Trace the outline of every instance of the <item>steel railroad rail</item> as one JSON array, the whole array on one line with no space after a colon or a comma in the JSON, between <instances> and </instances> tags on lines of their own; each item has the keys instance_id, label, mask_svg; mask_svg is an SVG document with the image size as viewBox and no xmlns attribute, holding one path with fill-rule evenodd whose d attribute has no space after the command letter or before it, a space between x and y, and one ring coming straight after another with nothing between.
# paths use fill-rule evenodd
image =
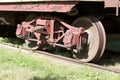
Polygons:
<instances>
[{"instance_id":1,"label":"steel railroad rail","mask_svg":"<svg viewBox=\"0 0 120 80\"><path fill-rule=\"evenodd\" d=\"M99 60L102 56L104 52L106 45L106 41L113 40L120 40L120 27L119 29L120 23L119 9L120 7L120 0L68 0L1 0L0 3L0 24L3 28L0 28L0 33L7 35L7 37L9 37L9 33L10 31L11 36L14 32L18 38L24 39L28 47L35 50L36 49L40 49L42 50L46 45L50 45L56 47L62 47L68 49L72 52L74 53L75 57L79 58L79 61L86 62L95 62ZM10 30L7 29L9 28Z\"/></svg>"},{"instance_id":2,"label":"steel railroad rail","mask_svg":"<svg viewBox=\"0 0 120 80\"><path fill-rule=\"evenodd\" d=\"M77 66L82 65L83 65L91 67L96 69L101 70L107 71L115 73L120 74L120 70L116 70L105 67L94 63L86 63L79 61L76 59L74 59L62 56L53 54L48 52L36 50L34 51L33 52L39 55L43 55L49 57L51 58L49 59L53 59L62 61L72 64L79 65ZM20 50L24 52L27 52L25 51L30 52L31 50L27 48L25 48L18 46L11 44L13 45L1 44L0 43L0 47L8 48L12 50Z\"/></svg>"}]
</instances>

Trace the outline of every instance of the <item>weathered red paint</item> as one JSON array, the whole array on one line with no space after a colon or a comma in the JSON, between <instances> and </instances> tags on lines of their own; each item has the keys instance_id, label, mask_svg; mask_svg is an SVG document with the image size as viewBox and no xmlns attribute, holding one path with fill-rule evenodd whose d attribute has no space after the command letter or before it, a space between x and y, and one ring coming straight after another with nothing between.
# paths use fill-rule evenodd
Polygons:
<instances>
[{"instance_id":1,"label":"weathered red paint","mask_svg":"<svg viewBox=\"0 0 120 80\"><path fill-rule=\"evenodd\" d=\"M116 7L116 15L117 17L119 13L120 1L120 0L105 0L105 7L107 7L111 8Z\"/></svg>"},{"instance_id":2,"label":"weathered red paint","mask_svg":"<svg viewBox=\"0 0 120 80\"><path fill-rule=\"evenodd\" d=\"M8 4L10 3L6 4L0 4L0 11L23 11L38 12L67 12L71 10L71 8L72 8L79 2L43 2L39 3L14 3Z\"/></svg>"},{"instance_id":3,"label":"weathered red paint","mask_svg":"<svg viewBox=\"0 0 120 80\"><path fill-rule=\"evenodd\" d=\"M104 0L105 1L105 7L117 7L118 5L120 5L120 1L119 0ZM120 7L120 6L119 6Z\"/></svg>"},{"instance_id":4,"label":"weathered red paint","mask_svg":"<svg viewBox=\"0 0 120 80\"><path fill-rule=\"evenodd\" d=\"M25 39L25 37L26 37L28 32L27 32L25 27L24 27L20 24L17 25L16 36L19 38Z\"/></svg>"},{"instance_id":5,"label":"weathered red paint","mask_svg":"<svg viewBox=\"0 0 120 80\"><path fill-rule=\"evenodd\" d=\"M22 24L19 24L16 32L16 34L19 38L19 34L20 35L24 37L26 35L25 33L23 34L21 33L23 30L27 32L28 33L33 33L36 37L36 41L40 42L44 39L44 41L54 46L62 39L63 39L63 43L65 44L62 44L62 45L70 48L74 46L80 45L81 47L82 39L81 41L82 35L80 34L84 34L84 29L82 27L78 28L75 28L75 27L68 24L64 22L59 19L50 17L49 18L45 18L43 19L39 17L39 18L36 19L29 22L22 22ZM41 41L41 36L44 35L44 38L42 38L42 39ZM67 31L65 30L67 27ZM28 34L27 36L29 36ZM34 23L36 24L33 24ZM29 40L29 37L28 38Z\"/></svg>"},{"instance_id":6,"label":"weathered red paint","mask_svg":"<svg viewBox=\"0 0 120 80\"><path fill-rule=\"evenodd\" d=\"M79 28L75 28L74 26L74 28L67 30L64 37L63 41L65 46L70 47L78 45L81 46L81 38L82 36L80 35L84 33L84 29L81 27Z\"/></svg>"}]
</instances>

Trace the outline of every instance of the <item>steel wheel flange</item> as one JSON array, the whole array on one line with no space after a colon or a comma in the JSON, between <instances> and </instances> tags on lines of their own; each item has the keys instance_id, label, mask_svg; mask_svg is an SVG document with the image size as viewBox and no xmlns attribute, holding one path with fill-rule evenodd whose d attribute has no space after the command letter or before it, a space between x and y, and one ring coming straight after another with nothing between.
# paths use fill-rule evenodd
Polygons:
<instances>
[{"instance_id":1,"label":"steel wheel flange","mask_svg":"<svg viewBox=\"0 0 120 80\"><path fill-rule=\"evenodd\" d=\"M103 54L105 48L106 42L106 37L104 29L102 24L97 18L93 17L82 17L78 18L74 21L72 25L76 27L82 27L86 30L84 31L87 32L88 36L87 45L88 46L80 51L75 52L77 53L74 52L75 57L81 61L84 62L96 62Z\"/></svg>"},{"instance_id":2,"label":"steel wheel flange","mask_svg":"<svg viewBox=\"0 0 120 80\"><path fill-rule=\"evenodd\" d=\"M39 49L40 45L37 44L37 41L35 41L27 40L26 38L25 42L29 49L30 47L31 50L35 50Z\"/></svg>"}]
</instances>

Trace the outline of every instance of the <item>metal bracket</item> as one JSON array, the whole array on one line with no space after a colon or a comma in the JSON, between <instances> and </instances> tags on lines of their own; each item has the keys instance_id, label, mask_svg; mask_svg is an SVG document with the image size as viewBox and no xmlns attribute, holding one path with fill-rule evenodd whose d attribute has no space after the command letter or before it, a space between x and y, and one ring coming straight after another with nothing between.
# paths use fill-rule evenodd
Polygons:
<instances>
[{"instance_id":1,"label":"metal bracket","mask_svg":"<svg viewBox=\"0 0 120 80\"><path fill-rule=\"evenodd\" d=\"M3 24L8 25L10 25L10 23L6 21L6 19L2 17L0 17L0 22L3 26Z\"/></svg>"},{"instance_id":2,"label":"metal bracket","mask_svg":"<svg viewBox=\"0 0 120 80\"><path fill-rule=\"evenodd\" d=\"M116 11L116 16L120 15L119 14L119 0L117 0L117 4Z\"/></svg>"}]
</instances>

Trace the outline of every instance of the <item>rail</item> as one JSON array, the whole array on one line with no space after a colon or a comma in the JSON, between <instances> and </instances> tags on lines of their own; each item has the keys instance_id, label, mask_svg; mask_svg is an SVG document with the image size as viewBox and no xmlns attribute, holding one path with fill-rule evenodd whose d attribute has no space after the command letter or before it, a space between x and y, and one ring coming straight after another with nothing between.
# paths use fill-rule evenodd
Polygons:
<instances>
[{"instance_id":1,"label":"rail","mask_svg":"<svg viewBox=\"0 0 120 80\"><path fill-rule=\"evenodd\" d=\"M55 59L67 62L68 63L74 64L77 65L84 65L97 69L111 72L115 73L120 74L120 70L116 70L104 67L100 65L92 63L84 63L78 60L69 58L68 57L64 57L59 55L52 54L48 52L40 51L32 51L35 53L39 55L43 55L49 57L51 58L49 59ZM14 45L10 45L12 46L4 44L0 44L0 47L8 48L12 50L19 50L25 52L27 51L27 54L30 50L31 52L31 50L24 48Z\"/></svg>"}]
</instances>

